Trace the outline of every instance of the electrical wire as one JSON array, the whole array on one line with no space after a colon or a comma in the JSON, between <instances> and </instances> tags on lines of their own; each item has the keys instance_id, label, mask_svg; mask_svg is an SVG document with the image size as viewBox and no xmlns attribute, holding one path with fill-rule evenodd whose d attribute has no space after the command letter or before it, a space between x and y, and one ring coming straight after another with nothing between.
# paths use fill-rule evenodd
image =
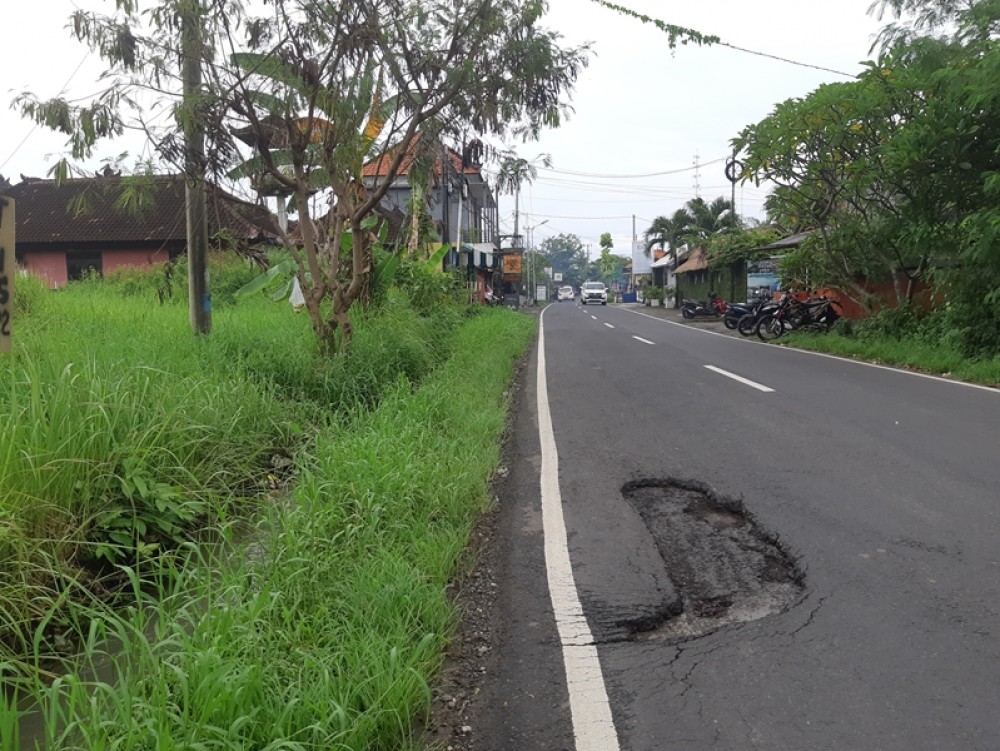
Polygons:
<instances>
[{"instance_id":1,"label":"electrical wire","mask_svg":"<svg viewBox=\"0 0 1000 751\"><path fill-rule=\"evenodd\" d=\"M33 126L8 156L0 165L1 170L13 159L28 140L35 132L40 124L36 121ZM70 84L90 55L90 51L88 50L60 89L62 93Z\"/></svg>"}]
</instances>

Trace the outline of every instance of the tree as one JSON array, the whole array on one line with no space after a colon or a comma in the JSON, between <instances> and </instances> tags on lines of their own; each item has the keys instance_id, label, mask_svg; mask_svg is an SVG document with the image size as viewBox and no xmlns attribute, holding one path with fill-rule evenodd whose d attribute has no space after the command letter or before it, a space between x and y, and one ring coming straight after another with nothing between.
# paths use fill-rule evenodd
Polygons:
<instances>
[{"instance_id":1,"label":"tree","mask_svg":"<svg viewBox=\"0 0 1000 751\"><path fill-rule=\"evenodd\" d=\"M23 94L17 101L24 115L69 135L73 158L89 157L97 141L136 126L147 131L159 164L182 165L181 125L195 118L206 124L209 156L203 170L214 179L253 177L257 194L285 194L298 220L298 235L275 228L294 260L314 330L324 350L332 353L351 339L350 310L373 275L372 248L378 241L373 218L376 208L416 144L429 151L442 137L536 138L543 128L559 126L577 76L589 59L588 47L560 47L560 35L541 26L545 6L533 0L273 0L259 17L245 0L240 0L160 0L145 12L146 32L135 0L116 0L116 11L109 16L78 10L72 17L72 32L109 61L112 86L84 105ZM200 95L180 104L174 92L178 78L177 18L193 6L204 28L206 80ZM153 128L157 108L126 110L126 103L140 103L149 90L167 98L173 118L168 127ZM367 191L360 180L364 164L375 159L386 165L381 182ZM56 172L68 175L68 164L62 161Z\"/></svg>"},{"instance_id":2,"label":"tree","mask_svg":"<svg viewBox=\"0 0 1000 751\"><path fill-rule=\"evenodd\" d=\"M645 240L644 253L649 256L654 245L659 245L672 251L676 263L678 250L684 243L688 228L694 223L694 219L685 208L679 208L670 217L662 216L657 216L644 234Z\"/></svg>"},{"instance_id":3,"label":"tree","mask_svg":"<svg viewBox=\"0 0 1000 751\"><path fill-rule=\"evenodd\" d=\"M540 245L541 251L547 259L554 271L563 274L563 282L578 287L586 278L586 273L588 262L586 251L579 237L573 234L565 234L561 234L545 238Z\"/></svg>"},{"instance_id":4,"label":"tree","mask_svg":"<svg viewBox=\"0 0 1000 751\"><path fill-rule=\"evenodd\" d=\"M692 220L686 229L686 238L706 239L712 235L730 229L736 229L738 225L738 218L731 200L723 197L717 197L709 204L700 196L690 200L685 204L685 208Z\"/></svg>"},{"instance_id":5,"label":"tree","mask_svg":"<svg viewBox=\"0 0 1000 751\"><path fill-rule=\"evenodd\" d=\"M815 230L799 251L801 268L808 267L812 286L833 285L868 307L876 302L862 281L891 281L896 302L907 299L926 270L927 243L913 243L906 229L914 186L903 179L899 167L892 164L892 147L904 126L922 117L922 95L908 83L895 80L884 62L870 63L868 72L856 81L823 85L805 97L788 100L776 106L768 118L746 128L733 143L743 153L744 179L760 184L764 180L777 186L768 202L768 213L781 225L794 229ZM785 265L795 263L794 253Z\"/></svg>"},{"instance_id":6,"label":"tree","mask_svg":"<svg viewBox=\"0 0 1000 751\"><path fill-rule=\"evenodd\" d=\"M685 206L675 211L670 217L662 216L656 217L644 234L645 239L644 252L648 256L656 244L667 248L672 252L676 266L679 248L691 240L698 239L703 240L720 231L739 226L739 221L730 200L720 197L715 199L710 203L706 203L700 196L688 201Z\"/></svg>"},{"instance_id":7,"label":"tree","mask_svg":"<svg viewBox=\"0 0 1000 751\"><path fill-rule=\"evenodd\" d=\"M498 191L513 194L515 198L514 223L514 232L515 240L519 240L519 197L521 185L526 182L531 183L537 178L537 164L547 167L552 165L551 156L547 154L539 154L533 161L517 156L516 152L508 149L502 156L497 181Z\"/></svg>"},{"instance_id":8,"label":"tree","mask_svg":"<svg viewBox=\"0 0 1000 751\"><path fill-rule=\"evenodd\" d=\"M621 256L616 256L612 254L613 242L611 234L607 232L601 234L599 240L599 244L601 248L601 253L597 263L602 279L609 280L613 279L622 267L620 263Z\"/></svg>"}]
</instances>

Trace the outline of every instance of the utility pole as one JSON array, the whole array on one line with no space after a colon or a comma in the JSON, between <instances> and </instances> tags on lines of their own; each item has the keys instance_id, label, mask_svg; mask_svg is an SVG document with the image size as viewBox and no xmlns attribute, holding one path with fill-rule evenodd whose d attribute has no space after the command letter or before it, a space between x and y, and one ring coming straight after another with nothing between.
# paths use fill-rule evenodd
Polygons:
<instances>
[{"instance_id":1,"label":"utility pole","mask_svg":"<svg viewBox=\"0 0 1000 751\"><path fill-rule=\"evenodd\" d=\"M447 147L442 141L441 172L441 190L442 212L442 234L441 238L444 245L451 245L450 238L450 190L451 186L450 181L450 159ZM454 260L453 251L450 247L447 257ZM454 261L450 265L454 265Z\"/></svg>"},{"instance_id":2,"label":"utility pole","mask_svg":"<svg viewBox=\"0 0 1000 751\"><path fill-rule=\"evenodd\" d=\"M185 105L182 116L185 139L185 184L188 264L189 272L189 320L196 334L209 334L211 330L211 300L209 288L207 263L208 247L207 206L204 177L205 165L205 139L204 122L199 113L199 99L201 95L203 42L201 0L185 0L181 5L182 23L183 92Z\"/></svg>"}]
</instances>

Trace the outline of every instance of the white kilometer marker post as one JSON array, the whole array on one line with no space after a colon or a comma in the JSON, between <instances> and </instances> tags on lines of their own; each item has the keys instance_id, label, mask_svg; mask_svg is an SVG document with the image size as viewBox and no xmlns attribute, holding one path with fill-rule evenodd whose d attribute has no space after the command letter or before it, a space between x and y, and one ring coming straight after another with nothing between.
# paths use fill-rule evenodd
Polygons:
<instances>
[{"instance_id":1,"label":"white kilometer marker post","mask_svg":"<svg viewBox=\"0 0 1000 751\"><path fill-rule=\"evenodd\" d=\"M619 751L620 748L596 646L581 605L572 571L562 507L557 449L553 431L548 399L545 365L544 310L539 333L537 376L537 405L541 456L540 483L546 569L549 591L562 650L576 751Z\"/></svg>"},{"instance_id":2,"label":"white kilometer marker post","mask_svg":"<svg viewBox=\"0 0 1000 751\"><path fill-rule=\"evenodd\" d=\"M705 365L704 367L710 370L749 386L763 392L774 392L774 389L755 382L711 365Z\"/></svg>"}]
</instances>

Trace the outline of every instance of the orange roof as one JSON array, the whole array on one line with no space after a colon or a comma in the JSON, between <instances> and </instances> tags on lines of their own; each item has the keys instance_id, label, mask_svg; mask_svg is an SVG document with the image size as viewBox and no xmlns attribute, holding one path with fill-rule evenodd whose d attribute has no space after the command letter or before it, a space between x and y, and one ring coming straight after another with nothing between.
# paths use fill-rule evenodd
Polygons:
<instances>
[{"instance_id":1,"label":"orange roof","mask_svg":"<svg viewBox=\"0 0 1000 751\"><path fill-rule=\"evenodd\" d=\"M386 177L389 167L396 156L399 148L392 148L383 153L377 158L365 164L362 173L364 177ZM452 173L479 174L480 168L472 165L462 168L462 156L449 147L447 151ZM411 142L397 172L397 176L403 176L408 174L416 155L419 137ZM441 158L437 157L433 169L433 174L441 174Z\"/></svg>"}]
</instances>

